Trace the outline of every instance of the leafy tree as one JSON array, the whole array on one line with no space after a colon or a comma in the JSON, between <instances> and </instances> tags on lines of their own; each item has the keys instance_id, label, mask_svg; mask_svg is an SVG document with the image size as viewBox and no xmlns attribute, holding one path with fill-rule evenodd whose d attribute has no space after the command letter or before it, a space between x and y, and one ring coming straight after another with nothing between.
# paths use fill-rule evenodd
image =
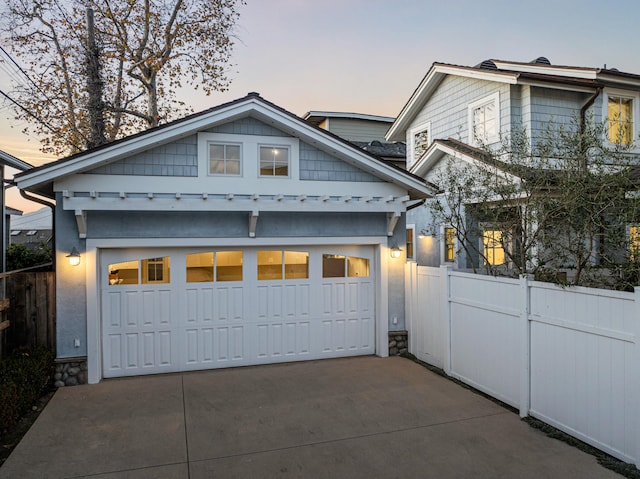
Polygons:
<instances>
[{"instance_id":1,"label":"leafy tree","mask_svg":"<svg viewBox=\"0 0 640 479\"><path fill-rule=\"evenodd\" d=\"M563 124L548 123L543 134L533 141L522 131L515 131L496 148L485 147L472 151L475 161L470 163L453 158L448 159L434 176L442 192L428 205L435 225L446 224L454 228L459 251L463 259L461 266L495 275L532 274L541 279L573 284L625 287L636 281L638 268L629 253L629 236L627 225L640 221L639 200L637 194L637 158L629 153L629 146L604 144L605 128L591 121L579 126L578 122ZM504 256L504 261L495 261L495 251Z\"/></svg>"},{"instance_id":2,"label":"leafy tree","mask_svg":"<svg viewBox=\"0 0 640 479\"><path fill-rule=\"evenodd\" d=\"M21 244L16 244L8 246L6 252L7 270L10 271L36 266L52 262L53 256L52 248L45 243L41 243L39 246L32 250Z\"/></svg>"},{"instance_id":3,"label":"leafy tree","mask_svg":"<svg viewBox=\"0 0 640 479\"><path fill-rule=\"evenodd\" d=\"M104 86L104 115L106 140L112 140L172 119L186 112L185 104L176 98L177 89L184 85L190 85L207 93L226 90L230 82L227 72L235 36L235 26L243 0L71 0L6 0L6 16L2 25L10 39L9 47L26 65L32 83L15 85L14 93L19 101L30 113L16 108L16 117L31 122L31 128L43 136L43 151L59 154L81 151L90 140L89 116L87 109L86 13L88 7L93 8L100 55L100 70ZM31 114L43 120L46 125L35 121Z\"/></svg>"}]
</instances>

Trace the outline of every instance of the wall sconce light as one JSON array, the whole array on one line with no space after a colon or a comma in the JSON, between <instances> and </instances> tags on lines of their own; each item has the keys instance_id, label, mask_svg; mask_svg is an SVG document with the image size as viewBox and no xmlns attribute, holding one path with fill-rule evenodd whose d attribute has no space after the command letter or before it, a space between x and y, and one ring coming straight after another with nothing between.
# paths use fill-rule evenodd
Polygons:
<instances>
[{"instance_id":1,"label":"wall sconce light","mask_svg":"<svg viewBox=\"0 0 640 479\"><path fill-rule=\"evenodd\" d=\"M399 258L401 255L401 249L396 245L395 245L391 248L390 253L392 258Z\"/></svg>"},{"instance_id":2,"label":"wall sconce light","mask_svg":"<svg viewBox=\"0 0 640 479\"><path fill-rule=\"evenodd\" d=\"M75 246L74 246L69 254L65 256L68 258L70 266L76 266L80 264L80 255Z\"/></svg>"}]
</instances>

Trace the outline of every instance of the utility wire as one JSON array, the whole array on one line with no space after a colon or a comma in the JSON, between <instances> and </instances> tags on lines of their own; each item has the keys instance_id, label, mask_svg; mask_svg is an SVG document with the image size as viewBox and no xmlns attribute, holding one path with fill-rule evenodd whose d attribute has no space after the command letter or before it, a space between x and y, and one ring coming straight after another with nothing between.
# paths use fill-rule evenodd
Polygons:
<instances>
[{"instance_id":1,"label":"utility wire","mask_svg":"<svg viewBox=\"0 0 640 479\"><path fill-rule=\"evenodd\" d=\"M45 99L49 100L46 94L40 87L29 75L5 49L0 45L0 49L4 54L10 61L29 82L43 95Z\"/></svg>"},{"instance_id":2,"label":"utility wire","mask_svg":"<svg viewBox=\"0 0 640 479\"><path fill-rule=\"evenodd\" d=\"M0 94L20 109L40 123L53 133L60 136L64 137L65 135L61 133L29 110L12 98L6 93L0 89ZM82 150L76 144L69 142L69 144L79 150Z\"/></svg>"}]
</instances>

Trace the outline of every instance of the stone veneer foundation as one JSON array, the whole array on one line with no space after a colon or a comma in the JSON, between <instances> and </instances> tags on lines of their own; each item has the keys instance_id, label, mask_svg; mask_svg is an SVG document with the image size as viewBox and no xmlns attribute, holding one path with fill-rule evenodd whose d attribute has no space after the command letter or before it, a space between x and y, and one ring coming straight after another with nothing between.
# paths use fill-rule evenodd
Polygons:
<instances>
[{"instance_id":1,"label":"stone veneer foundation","mask_svg":"<svg viewBox=\"0 0 640 479\"><path fill-rule=\"evenodd\" d=\"M388 344L389 350L389 356L395 356L404 354L408 352L408 331L404 330L398 331L389 331L388 336L389 340Z\"/></svg>"},{"instance_id":2,"label":"stone veneer foundation","mask_svg":"<svg viewBox=\"0 0 640 479\"><path fill-rule=\"evenodd\" d=\"M76 357L74 358L59 358L55 360L54 387L74 386L88 383L87 382L87 357Z\"/></svg>"}]
</instances>

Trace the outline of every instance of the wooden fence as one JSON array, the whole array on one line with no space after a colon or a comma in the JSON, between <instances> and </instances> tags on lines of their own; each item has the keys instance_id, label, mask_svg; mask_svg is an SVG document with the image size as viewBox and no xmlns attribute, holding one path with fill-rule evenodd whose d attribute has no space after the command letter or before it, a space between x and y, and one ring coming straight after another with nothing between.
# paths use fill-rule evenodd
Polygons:
<instances>
[{"instance_id":1,"label":"wooden fence","mask_svg":"<svg viewBox=\"0 0 640 479\"><path fill-rule=\"evenodd\" d=\"M8 354L15 349L23 347L30 348L41 346L47 347L55 352L56 344L55 309L55 272L11 272L0 274L0 280L5 281L5 299L0 302L0 311L2 315L0 322L0 356Z\"/></svg>"}]
</instances>

